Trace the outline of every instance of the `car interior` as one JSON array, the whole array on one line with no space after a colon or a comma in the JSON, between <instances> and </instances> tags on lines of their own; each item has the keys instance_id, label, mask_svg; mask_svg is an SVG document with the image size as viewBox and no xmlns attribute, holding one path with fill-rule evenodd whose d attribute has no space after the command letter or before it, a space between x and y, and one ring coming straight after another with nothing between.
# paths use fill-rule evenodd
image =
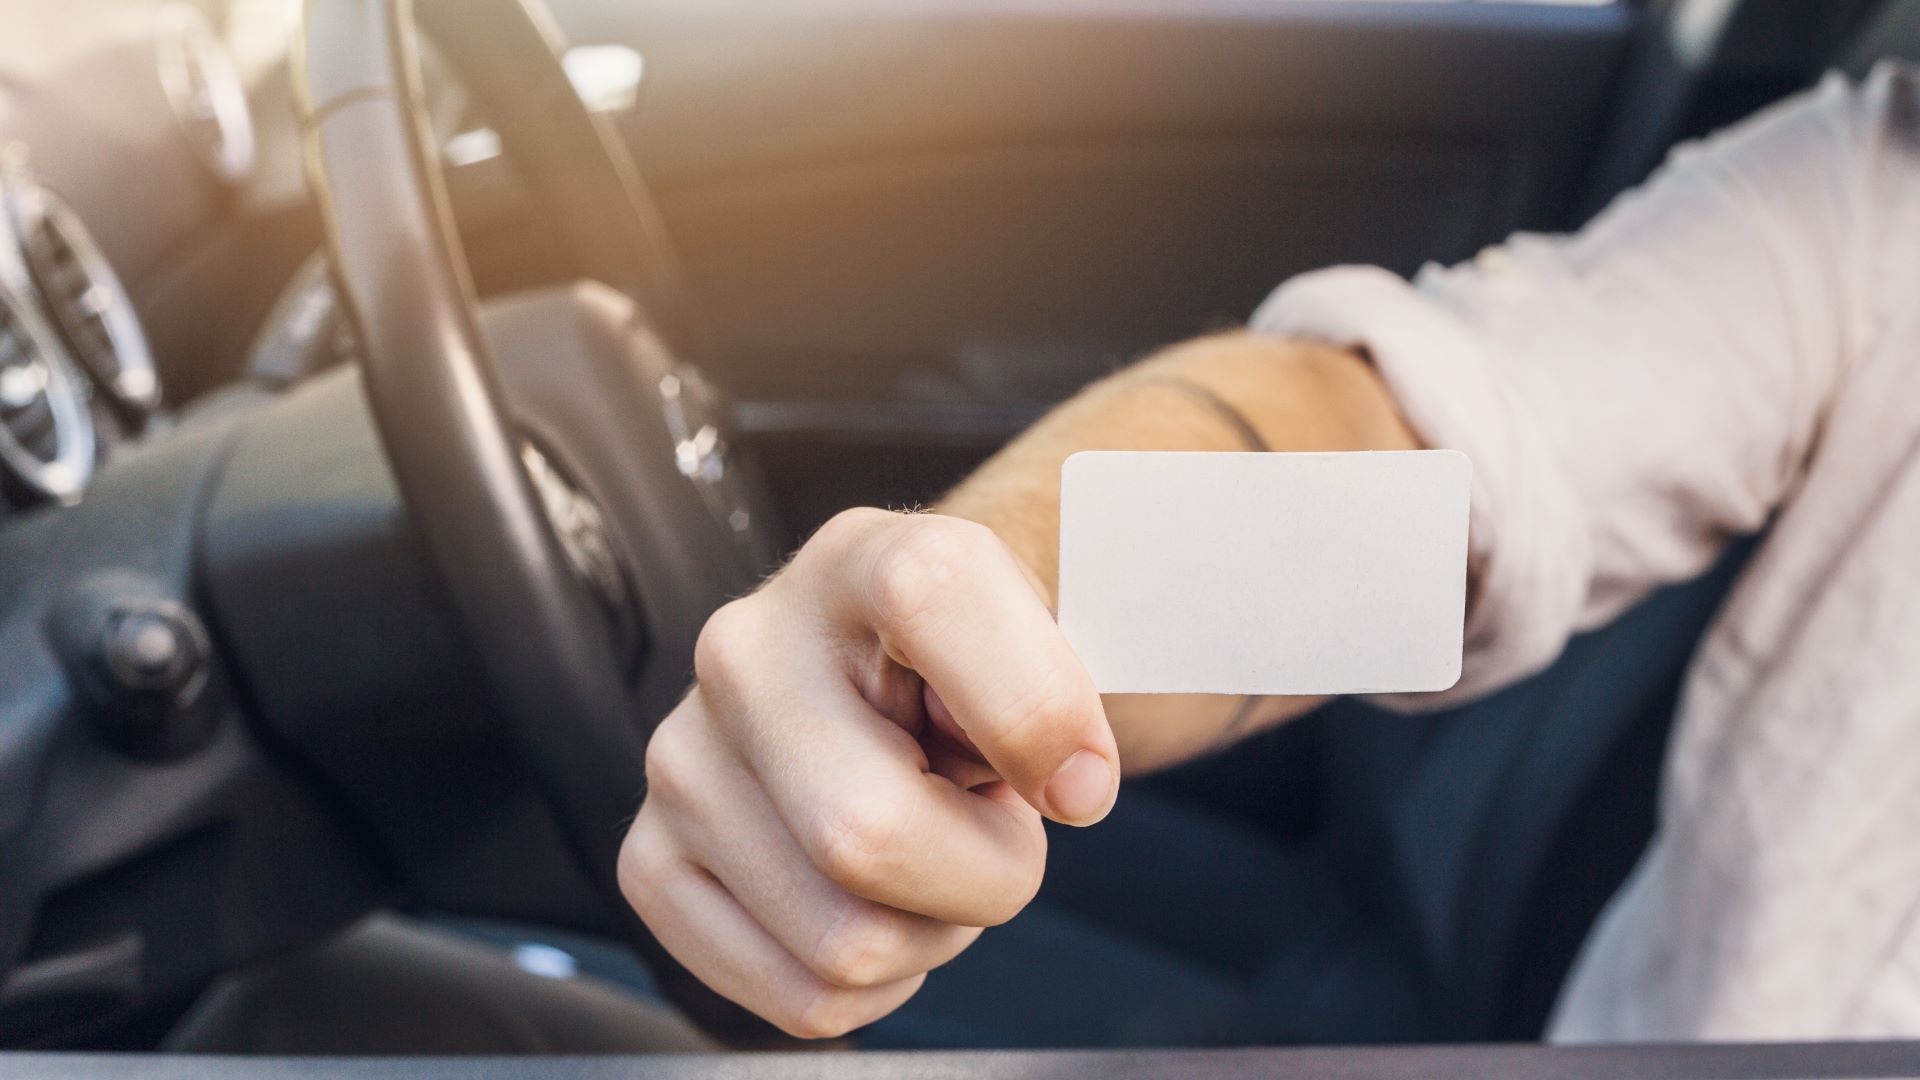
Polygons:
<instances>
[{"instance_id":1,"label":"car interior","mask_svg":"<svg viewBox=\"0 0 1920 1080\"><path fill-rule=\"evenodd\" d=\"M1657 166L1669 149L1817 81L1920 53L1917 0L248 0L0 0L0 1050L157 1051L221 982L319 947L378 911L683 1010L733 1047L783 1044L679 973L620 899L612 857L640 796L645 734L686 690L699 625L846 506L923 507L1074 389L1166 344L1237 325L1283 279L1325 265L1457 262L1519 230L1570 230ZM1030 909L934 975L908 1006L846 1041L861 1051L1536 1042L1585 935L1652 835L1666 731L1690 652L1753 546L1745 540L1709 572L1576 639L1550 669L1483 702L1415 717L1343 700L1229 753L1131 781L1101 828L1053 831L1046 884Z\"/></svg>"}]
</instances>

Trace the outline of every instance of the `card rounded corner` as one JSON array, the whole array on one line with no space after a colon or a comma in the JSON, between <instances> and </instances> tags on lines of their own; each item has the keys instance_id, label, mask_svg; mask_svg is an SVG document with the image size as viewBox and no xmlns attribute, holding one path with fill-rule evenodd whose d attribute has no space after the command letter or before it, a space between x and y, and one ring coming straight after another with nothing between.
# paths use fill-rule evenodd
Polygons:
<instances>
[{"instance_id":1,"label":"card rounded corner","mask_svg":"<svg viewBox=\"0 0 1920 1080\"><path fill-rule=\"evenodd\" d=\"M1453 448L1439 448L1430 452L1444 455L1444 459L1459 468L1470 478L1474 472L1472 459L1468 454L1461 450Z\"/></svg>"},{"instance_id":2,"label":"card rounded corner","mask_svg":"<svg viewBox=\"0 0 1920 1080\"><path fill-rule=\"evenodd\" d=\"M1080 450L1067 455L1060 466L1063 477L1079 467L1084 467L1093 457L1102 453L1102 451L1088 450Z\"/></svg>"}]
</instances>

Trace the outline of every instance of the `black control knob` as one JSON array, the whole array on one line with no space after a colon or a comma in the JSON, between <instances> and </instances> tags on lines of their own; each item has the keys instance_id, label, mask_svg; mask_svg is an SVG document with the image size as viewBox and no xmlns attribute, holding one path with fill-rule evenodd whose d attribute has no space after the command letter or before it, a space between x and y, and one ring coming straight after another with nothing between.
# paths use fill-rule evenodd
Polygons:
<instances>
[{"instance_id":1,"label":"black control knob","mask_svg":"<svg viewBox=\"0 0 1920 1080\"><path fill-rule=\"evenodd\" d=\"M101 582L89 583L58 607L51 630L82 704L102 736L127 753L140 757L167 758L184 754L204 744L212 732L217 713L210 698L212 654L205 626L193 611L180 602L145 589L128 589L124 580L114 580L118 588L104 588Z\"/></svg>"},{"instance_id":2,"label":"black control knob","mask_svg":"<svg viewBox=\"0 0 1920 1080\"><path fill-rule=\"evenodd\" d=\"M109 612L107 628L99 650L107 674L118 692L129 695L157 694L172 700L192 692L192 683L205 677L204 633L197 618L181 606L159 600L121 606Z\"/></svg>"}]
</instances>

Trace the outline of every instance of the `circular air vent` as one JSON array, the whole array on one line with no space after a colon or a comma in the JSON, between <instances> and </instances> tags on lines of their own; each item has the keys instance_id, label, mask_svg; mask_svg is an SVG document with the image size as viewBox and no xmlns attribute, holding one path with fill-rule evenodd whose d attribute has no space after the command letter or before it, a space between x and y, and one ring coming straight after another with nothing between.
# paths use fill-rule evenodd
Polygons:
<instances>
[{"instance_id":1,"label":"circular air vent","mask_svg":"<svg viewBox=\"0 0 1920 1080\"><path fill-rule=\"evenodd\" d=\"M202 165L224 182L238 182L251 171L255 158L255 137L246 86L238 66L204 13L192 4L177 1L163 7L158 29L157 54L160 81L175 114L181 133Z\"/></svg>"},{"instance_id":2,"label":"circular air vent","mask_svg":"<svg viewBox=\"0 0 1920 1080\"><path fill-rule=\"evenodd\" d=\"M0 201L14 239L19 265L12 268L16 291L36 295L71 356L127 420L139 423L159 405L160 387L148 343L123 286L90 234L70 206L31 177L17 149L0 161Z\"/></svg>"},{"instance_id":3,"label":"circular air vent","mask_svg":"<svg viewBox=\"0 0 1920 1080\"><path fill-rule=\"evenodd\" d=\"M68 368L66 356L50 329L27 301L11 291L0 287L0 467L32 496L70 502L78 498L91 474L95 452L94 431L82 389Z\"/></svg>"}]
</instances>

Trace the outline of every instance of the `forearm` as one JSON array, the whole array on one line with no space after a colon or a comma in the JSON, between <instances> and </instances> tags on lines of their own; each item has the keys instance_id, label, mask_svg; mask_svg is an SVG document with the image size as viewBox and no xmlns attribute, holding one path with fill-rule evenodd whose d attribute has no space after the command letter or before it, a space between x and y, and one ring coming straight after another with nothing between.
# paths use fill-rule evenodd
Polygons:
<instances>
[{"instance_id":1,"label":"forearm","mask_svg":"<svg viewBox=\"0 0 1920 1080\"><path fill-rule=\"evenodd\" d=\"M1323 346L1240 333L1201 339L1173 348L1089 387L1003 449L940 503L940 512L977 521L993 529L1038 579L1051 601L1057 590L1059 471L1066 456L1081 450L1313 451L1413 449L1419 445L1374 371L1354 353ZM1313 699L1169 695L1106 697L1105 706L1128 771L1139 772L1170 765L1292 717L1316 704Z\"/></svg>"}]
</instances>

